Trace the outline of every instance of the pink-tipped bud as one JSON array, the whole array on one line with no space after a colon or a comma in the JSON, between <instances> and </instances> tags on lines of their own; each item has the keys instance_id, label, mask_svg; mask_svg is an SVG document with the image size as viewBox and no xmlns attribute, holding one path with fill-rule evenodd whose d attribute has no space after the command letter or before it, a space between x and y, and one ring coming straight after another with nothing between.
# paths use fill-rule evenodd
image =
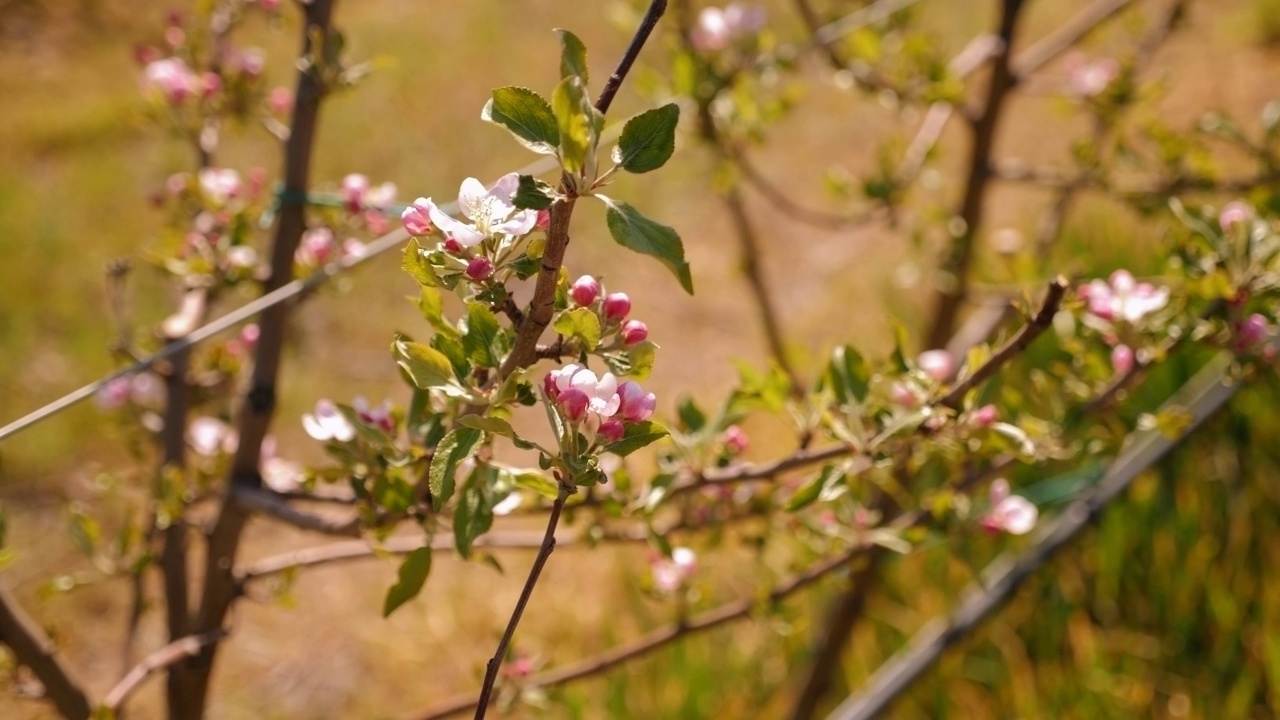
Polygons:
<instances>
[{"instance_id":1,"label":"pink-tipped bud","mask_svg":"<svg viewBox=\"0 0 1280 720\"><path fill-rule=\"evenodd\" d=\"M1236 346L1240 349L1249 349L1263 341L1266 337L1268 329L1267 318L1261 314L1254 313L1240 323L1236 335Z\"/></svg>"},{"instance_id":2,"label":"pink-tipped bud","mask_svg":"<svg viewBox=\"0 0 1280 720\"><path fill-rule=\"evenodd\" d=\"M430 232L432 225L429 217L426 203L429 201L425 198L419 198L404 210L401 216L402 223L408 233L417 236L424 235Z\"/></svg>"},{"instance_id":3,"label":"pink-tipped bud","mask_svg":"<svg viewBox=\"0 0 1280 720\"><path fill-rule=\"evenodd\" d=\"M1220 212L1218 219L1220 225L1223 230L1230 233L1236 226L1246 223L1252 220L1253 214L1252 208L1246 203L1237 199L1225 205Z\"/></svg>"},{"instance_id":4,"label":"pink-tipped bud","mask_svg":"<svg viewBox=\"0 0 1280 720\"><path fill-rule=\"evenodd\" d=\"M241 341L248 347L252 347L256 345L260 337L260 328L258 324L254 323L245 326L241 329L240 336Z\"/></svg>"},{"instance_id":5,"label":"pink-tipped bud","mask_svg":"<svg viewBox=\"0 0 1280 720\"><path fill-rule=\"evenodd\" d=\"M647 339L648 335L647 325L641 321L632 319L625 322L622 327L621 334L624 344L629 345L633 345L642 342Z\"/></svg>"},{"instance_id":6,"label":"pink-tipped bud","mask_svg":"<svg viewBox=\"0 0 1280 720\"><path fill-rule=\"evenodd\" d=\"M201 77L202 94L204 98L208 98L217 94L222 89L222 80L220 76L212 72L206 72Z\"/></svg>"},{"instance_id":7,"label":"pink-tipped bud","mask_svg":"<svg viewBox=\"0 0 1280 720\"><path fill-rule=\"evenodd\" d=\"M133 55L136 62L140 65L145 66L160 59L162 56L160 50L153 46L144 44L136 44L133 49Z\"/></svg>"},{"instance_id":8,"label":"pink-tipped bud","mask_svg":"<svg viewBox=\"0 0 1280 720\"><path fill-rule=\"evenodd\" d=\"M738 455L746 451L749 445L749 439L746 433L737 425L732 425L724 430L722 438L726 449L733 455Z\"/></svg>"},{"instance_id":9,"label":"pink-tipped bud","mask_svg":"<svg viewBox=\"0 0 1280 720\"><path fill-rule=\"evenodd\" d=\"M621 440L625 433L625 429L622 421L616 418L611 418L602 422L598 430L598 435L611 443Z\"/></svg>"},{"instance_id":10,"label":"pink-tipped bud","mask_svg":"<svg viewBox=\"0 0 1280 720\"><path fill-rule=\"evenodd\" d=\"M1121 375L1126 374L1132 370L1135 364L1135 355L1132 349L1128 346L1124 344L1120 344L1114 347L1111 354L1111 362L1113 370L1117 375Z\"/></svg>"},{"instance_id":11,"label":"pink-tipped bud","mask_svg":"<svg viewBox=\"0 0 1280 720\"><path fill-rule=\"evenodd\" d=\"M605 296L602 306L603 315L607 320L619 322L626 318L630 311L631 307L631 303L629 297L624 293L619 292L610 294Z\"/></svg>"},{"instance_id":12,"label":"pink-tipped bud","mask_svg":"<svg viewBox=\"0 0 1280 720\"><path fill-rule=\"evenodd\" d=\"M261 75L265 69L265 56L262 50L258 48L246 48L243 52L241 58L241 67L244 74L248 77L255 78Z\"/></svg>"},{"instance_id":13,"label":"pink-tipped bud","mask_svg":"<svg viewBox=\"0 0 1280 720\"><path fill-rule=\"evenodd\" d=\"M920 402L920 398L909 384L902 382L894 382L890 388L889 395L892 403L901 407L909 409L917 407Z\"/></svg>"},{"instance_id":14,"label":"pink-tipped bud","mask_svg":"<svg viewBox=\"0 0 1280 720\"><path fill-rule=\"evenodd\" d=\"M290 112L293 106L293 94L287 87L280 86L272 89L269 93L267 99L267 106L270 112L278 116L282 116Z\"/></svg>"},{"instance_id":15,"label":"pink-tipped bud","mask_svg":"<svg viewBox=\"0 0 1280 720\"><path fill-rule=\"evenodd\" d=\"M536 216L536 227L544 232L549 229L550 219L550 210L538 210Z\"/></svg>"},{"instance_id":16,"label":"pink-tipped bud","mask_svg":"<svg viewBox=\"0 0 1280 720\"><path fill-rule=\"evenodd\" d=\"M950 354L945 350L928 350L917 357L917 364L927 375L939 382L943 382L949 379L954 371L954 362Z\"/></svg>"},{"instance_id":17,"label":"pink-tipped bud","mask_svg":"<svg viewBox=\"0 0 1280 720\"><path fill-rule=\"evenodd\" d=\"M556 384L556 376L554 372L548 372L543 379L543 391L546 397L554 401L559 399L560 391Z\"/></svg>"},{"instance_id":18,"label":"pink-tipped bud","mask_svg":"<svg viewBox=\"0 0 1280 720\"><path fill-rule=\"evenodd\" d=\"M992 404L988 404L973 411L970 416L970 421L974 426L981 427L989 427L995 423L999 417L998 409Z\"/></svg>"},{"instance_id":19,"label":"pink-tipped bud","mask_svg":"<svg viewBox=\"0 0 1280 720\"><path fill-rule=\"evenodd\" d=\"M166 43L172 48L179 48L185 41L186 35L182 28L176 26L172 26L165 29L163 36Z\"/></svg>"},{"instance_id":20,"label":"pink-tipped bud","mask_svg":"<svg viewBox=\"0 0 1280 720\"><path fill-rule=\"evenodd\" d=\"M349 211L358 212L362 206L365 193L369 190L370 184L368 179L364 174L352 173L345 176L341 182L341 193L344 203Z\"/></svg>"},{"instance_id":21,"label":"pink-tipped bud","mask_svg":"<svg viewBox=\"0 0 1280 720\"><path fill-rule=\"evenodd\" d=\"M557 401L565 416L571 421L577 421L583 418L587 410L590 399L584 391L573 386L560 392Z\"/></svg>"},{"instance_id":22,"label":"pink-tipped bud","mask_svg":"<svg viewBox=\"0 0 1280 720\"><path fill-rule=\"evenodd\" d=\"M460 242L455 238L451 237L447 237L442 244L445 251L452 254L461 254L464 250L464 248Z\"/></svg>"},{"instance_id":23,"label":"pink-tipped bud","mask_svg":"<svg viewBox=\"0 0 1280 720\"><path fill-rule=\"evenodd\" d=\"M488 258L481 256L477 256L470 261L466 269L466 274L474 280L481 281L490 277L494 271L494 265Z\"/></svg>"},{"instance_id":24,"label":"pink-tipped bud","mask_svg":"<svg viewBox=\"0 0 1280 720\"><path fill-rule=\"evenodd\" d=\"M646 393L640 385L633 381L628 381L621 384L617 390L620 402L616 415L629 422L642 422L648 420L653 414L656 407L656 396L652 393Z\"/></svg>"},{"instance_id":25,"label":"pink-tipped bud","mask_svg":"<svg viewBox=\"0 0 1280 720\"><path fill-rule=\"evenodd\" d=\"M249 197L253 199L257 199L265 188L268 177L268 173L265 168L259 166L251 169L249 173L249 179L247 191Z\"/></svg>"},{"instance_id":26,"label":"pink-tipped bud","mask_svg":"<svg viewBox=\"0 0 1280 720\"><path fill-rule=\"evenodd\" d=\"M569 293L575 304L582 307L587 307L593 304L599 295L600 291L600 286L598 281L593 276L585 275L577 279L570 288Z\"/></svg>"}]
</instances>

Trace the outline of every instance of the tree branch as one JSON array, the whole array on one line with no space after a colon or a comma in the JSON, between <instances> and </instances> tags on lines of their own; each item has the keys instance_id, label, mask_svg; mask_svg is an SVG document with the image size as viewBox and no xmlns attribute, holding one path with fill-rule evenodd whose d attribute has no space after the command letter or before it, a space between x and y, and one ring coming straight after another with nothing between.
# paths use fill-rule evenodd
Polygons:
<instances>
[{"instance_id":1,"label":"tree branch","mask_svg":"<svg viewBox=\"0 0 1280 720\"><path fill-rule=\"evenodd\" d=\"M87 720L91 713L91 705L80 681L74 677L72 670L57 657L54 643L31 617L27 615L10 592L0 587L0 641L9 647L19 663L28 667L44 686L46 695L54 704L62 715L73 720Z\"/></svg>"},{"instance_id":2,"label":"tree branch","mask_svg":"<svg viewBox=\"0 0 1280 720\"><path fill-rule=\"evenodd\" d=\"M1127 449L1111 465L1094 490L1074 502L1051 524L1038 533L1033 545L1017 557L1005 555L992 562L982 574L982 580L967 591L965 598L948 618L938 618L925 625L905 648L873 674L861 692L846 699L830 717L834 720L867 720L881 713L951 646L973 631L980 622L1006 602L1022 582L1083 530L1126 490L1137 476L1160 460L1235 394L1242 384L1229 380L1232 355L1223 352L1193 377L1165 406L1184 406L1192 413L1193 421L1173 439L1154 431L1134 433Z\"/></svg>"},{"instance_id":3,"label":"tree branch","mask_svg":"<svg viewBox=\"0 0 1280 720\"><path fill-rule=\"evenodd\" d=\"M149 655L129 671L112 689L103 700L102 707L115 713L148 676L159 670L171 667L183 660L196 654L203 648L219 641L228 634L225 630L220 629L203 635L182 637L169 643Z\"/></svg>"}]
</instances>

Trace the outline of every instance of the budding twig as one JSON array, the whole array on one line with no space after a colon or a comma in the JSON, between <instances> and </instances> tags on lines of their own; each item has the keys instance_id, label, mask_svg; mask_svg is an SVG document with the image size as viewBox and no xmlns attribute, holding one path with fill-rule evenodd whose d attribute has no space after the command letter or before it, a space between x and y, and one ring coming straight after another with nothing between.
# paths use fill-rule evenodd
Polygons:
<instances>
[{"instance_id":1,"label":"budding twig","mask_svg":"<svg viewBox=\"0 0 1280 720\"><path fill-rule=\"evenodd\" d=\"M82 684L73 674L72 670L57 657L55 645L34 620L28 616L8 590L0 587L0 642L8 646L19 663L28 667L44 687L47 695L64 717L74 720L87 720L91 713L91 706Z\"/></svg>"}]
</instances>

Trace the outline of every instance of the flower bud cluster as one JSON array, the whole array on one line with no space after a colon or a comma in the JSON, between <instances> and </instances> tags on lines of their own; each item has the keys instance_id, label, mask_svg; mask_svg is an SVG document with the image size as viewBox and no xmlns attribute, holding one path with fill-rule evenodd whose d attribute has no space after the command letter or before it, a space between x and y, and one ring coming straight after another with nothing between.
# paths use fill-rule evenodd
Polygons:
<instances>
[{"instance_id":1,"label":"flower bud cluster","mask_svg":"<svg viewBox=\"0 0 1280 720\"><path fill-rule=\"evenodd\" d=\"M621 346L633 346L648 339L648 327L643 321L628 318L631 308L630 297L624 292L604 293L601 284L594 276L585 275L578 278L569 288L568 295L573 305L594 310L599 316L606 335L613 333Z\"/></svg>"},{"instance_id":2,"label":"flower bud cluster","mask_svg":"<svg viewBox=\"0 0 1280 720\"><path fill-rule=\"evenodd\" d=\"M572 363L544 375L542 390L546 399L574 433L580 426L593 433L606 444L618 441L625 435L627 425L648 421L656 407L656 396L633 381L618 382L612 373L607 372L599 376L583 365Z\"/></svg>"}]
</instances>

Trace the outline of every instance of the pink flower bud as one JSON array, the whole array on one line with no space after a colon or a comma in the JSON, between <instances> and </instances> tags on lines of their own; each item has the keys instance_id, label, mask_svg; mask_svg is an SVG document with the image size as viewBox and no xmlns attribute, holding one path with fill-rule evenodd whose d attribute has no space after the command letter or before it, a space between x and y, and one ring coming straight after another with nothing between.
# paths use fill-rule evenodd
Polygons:
<instances>
[{"instance_id":1,"label":"pink flower bud","mask_svg":"<svg viewBox=\"0 0 1280 720\"><path fill-rule=\"evenodd\" d=\"M591 306L594 303L600 292L600 286L597 280L593 276L585 275L577 279L572 285L569 292L571 297L576 304L583 307Z\"/></svg>"},{"instance_id":2,"label":"pink flower bud","mask_svg":"<svg viewBox=\"0 0 1280 720\"><path fill-rule=\"evenodd\" d=\"M95 398L100 408L107 410L117 409L125 404L130 397L131 385L131 379L126 376L116 378L108 382L97 391Z\"/></svg>"},{"instance_id":3,"label":"pink flower bud","mask_svg":"<svg viewBox=\"0 0 1280 720\"><path fill-rule=\"evenodd\" d=\"M652 416L656 406L656 396L652 393L646 393L638 383L632 381L628 381L621 384L617 390L620 401L617 415L629 422L642 422L647 420Z\"/></svg>"},{"instance_id":4,"label":"pink flower bud","mask_svg":"<svg viewBox=\"0 0 1280 720\"><path fill-rule=\"evenodd\" d=\"M536 221L535 223L537 228L545 232L549 229L550 219L550 210L538 210L536 216Z\"/></svg>"},{"instance_id":5,"label":"pink flower bud","mask_svg":"<svg viewBox=\"0 0 1280 720\"><path fill-rule=\"evenodd\" d=\"M362 206L365 193L369 190L370 184L368 178L361 174L353 173L345 176L341 182L341 193L344 202L350 212L358 212Z\"/></svg>"},{"instance_id":6,"label":"pink flower bud","mask_svg":"<svg viewBox=\"0 0 1280 720\"><path fill-rule=\"evenodd\" d=\"M1235 344L1238 349L1249 349L1266 339L1268 324L1266 317L1258 313L1254 313L1240 323L1237 329Z\"/></svg>"},{"instance_id":7,"label":"pink flower bud","mask_svg":"<svg viewBox=\"0 0 1280 720\"><path fill-rule=\"evenodd\" d=\"M133 50L133 55L136 62L143 66L145 66L158 60L162 57L160 50L153 46L144 44L135 44Z\"/></svg>"},{"instance_id":8,"label":"pink flower bud","mask_svg":"<svg viewBox=\"0 0 1280 720\"><path fill-rule=\"evenodd\" d=\"M474 280L479 281L486 279L492 275L494 271L494 265L487 257L479 256L472 259L469 263L466 269L466 274Z\"/></svg>"},{"instance_id":9,"label":"pink flower bud","mask_svg":"<svg viewBox=\"0 0 1280 720\"><path fill-rule=\"evenodd\" d=\"M270 112L278 116L282 116L288 113L293 107L293 94L288 88L280 86L272 89L269 93L267 99L267 106Z\"/></svg>"},{"instance_id":10,"label":"pink flower bud","mask_svg":"<svg viewBox=\"0 0 1280 720\"><path fill-rule=\"evenodd\" d=\"M624 293L619 292L610 294L605 296L602 307L604 317L608 320L613 321L622 321L629 314L631 307L631 303L629 297Z\"/></svg>"},{"instance_id":11,"label":"pink flower bud","mask_svg":"<svg viewBox=\"0 0 1280 720\"><path fill-rule=\"evenodd\" d=\"M554 401L560 396L560 391L556 384L556 376L554 372L548 372L543 379L543 391L546 397Z\"/></svg>"},{"instance_id":12,"label":"pink flower bud","mask_svg":"<svg viewBox=\"0 0 1280 720\"><path fill-rule=\"evenodd\" d=\"M463 252L464 248L460 242L455 238L451 237L447 237L442 244L445 251L455 255Z\"/></svg>"},{"instance_id":13,"label":"pink flower bud","mask_svg":"<svg viewBox=\"0 0 1280 720\"><path fill-rule=\"evenodd\" d=\"M256 345L260 337L260 327L254 322L243 327L240 333L240 338L246 346L251 347Z\"/></svg>"},{"instance_id":14,"label":"pink flower bud","mask_svg":"<svg viewBox=\"0 0 1280 720\"><path fill-rule=\"evenodd\" d=\"M1135 356L1133 350L1128 346L1124 344L1119 344L1111 351L1111 362L1113 370L1117 375L1121 375L1126 374L1131 371L1135 363Z\"/></svg>"},{"instance_id":15,"label":"pink flower bud","mask_svg":"<svg viewBox=\"0 0 1280 720\"><path fill-rule=\"evenodd\" d=\"M208 98L218 93L222 87L222 80L220 76L212 72L206 72L201 76L202 92L203 97Z\"/></svg>"},{"instance_id":16,"label":"pink flower bud","mask_svg":"<svg viewBox=\"0 0 1280 720\"><path fill-rule=\"evenodd\" d=\"M625 345L633 345L644 341L648 335L647 325L641 321L635 319L626 321L622 327L621 335Z\"/></svg>"},{"instance_id":17,"label":"pink flower bud","mask_svg":"<svg viewBox=\"0 0 1280 720\"><path fill-rule=\"evenodd\" d=\"M282 0L258 0L260 7L267 12L274 12L279 9Z\"/></svg>"},{"instance_id":18,"label":"pink flower bud","mask_svg":"<svg viewBox=\"0 0 1280 720\"><path fill-rule=\"evenodd\" d=\"M164 40L171 48L179 48L185 41L186 34L180 27L174 26L170 26L164 32Z\"/></svg>"},{"instance_id":19,"label":"pink flower bud","mask_svg":"<svg viewBox=\"0 0 1280 720\"><path fill-rule=\"evenodd\" d=\"M265 68L265 56L262 50L258 48L246 48L243 52L241 59L241 65L243 73L250 78L255 78L261 75Z\"/></svg>"},{"instance_id":20,"label":"pink flower bud","mask_svg":"<svg viewBox=\"0 0 1280 720\"><path fill-rule=\"evenodd\" d=\"M1239 200L1228 202L1221 210L1218 219L1220 225L1223 230L1230 233L1237 225L1246 223L1252 220L1253 214L1252 208L1246 203Z\"/></svg>"},{"instance_id":21,"label":"pink flower bud","mask_svg":"<svg viewBox=\"0 0 1280 720\"><path fill-rule=\"evenodd\" d=\"M749 439L746 433L737 425L732 425L724 430L722 439L727 450L734 455L738 455L746 451L749 445Z\"/></svg>"},{"instance_id":22,"label":"pink flower bud","mask_svg":"<svg viewBox=\"0 0 1280 720\"><path fill-rule=\"evenodd\" d=\"M263 167L259 166L250 169L247 193L250 198L255 199L260 196L266 185L268 175L267 170Z\"/></svg>"},{"instance_id":23,"label":"pink flower bud","mask_svg":"<svg viewBox=\"0 0 1280 720\"><path fill-rule=\"evenodd\" d=\"M557 401L565 416L572 421L577 421L583 418L587 410L590 398L583 390L574 387L570 387L560 392Z\"/></svg>"},{"instance_id":24,"label":"pink flower bud","mask_svg":"<svg viewBox=\"0 0 1280 720\"><path fill-rule=\"evenodd\" d=\"M978 427L989 427L997 421L999 417L998 410L994 404L988 404L973 411L970 416L970 423Z\"/></svg>"},{"instance_id":25,"label":"pink flower bud","mask_svg":"<svg viewBox=\"0 0 1280 720\"><path fill-rule=\"evenodd\" d=\"M622 421L616 418L611 418L602 422L598 430L598 434L606 440L611 443L621 440L625 433L625 429Z\"/></svg>"},{"instance_id":26,"label":"pink flower bud","mask_svg":"<svg viewBox=\"0 0 1280 720\"><path fill-rule=\"evenodd\" d=\"M904 382L896 382L891 385L889 393L891 402L904 408L911 409L917 407L920 402L920 398L910 385Z\"/></svg>"},{"instance_id":27,"label":"pink flower bud","mask_svg":"<svg viewBox=\"0 0 1280 720\"><path fill-rule=\"evenodd\" d=\"M429 201L425 198L419 198L404 210L401 216L402 224L411 235L420 236L429 233L432 227L426 205Z\"/></svg>"},{"instance_id":28,"label":"pink flower bud","mask_svg":"<svg viewBox=\"0 0 1280 720\"><path fill-rule=\"evenodd\" d=\"M921 354L917 359L917 364L925 373L936 381L943 382L949 379L954 371L954 362L950 354L944 350L930 350Z\"/></svg>"}]
</instances>

